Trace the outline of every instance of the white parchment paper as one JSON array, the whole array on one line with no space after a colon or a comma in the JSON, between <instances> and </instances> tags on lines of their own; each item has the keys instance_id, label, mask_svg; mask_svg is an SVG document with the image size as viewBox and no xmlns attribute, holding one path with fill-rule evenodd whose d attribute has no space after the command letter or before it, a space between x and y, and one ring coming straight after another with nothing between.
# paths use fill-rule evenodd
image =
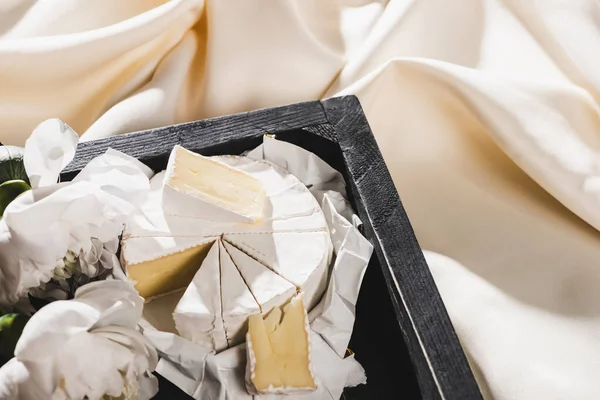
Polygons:
<instances>
[{"instance_id":1,"label":"white parchment paper","mask_svg":"<svg viewBox=\"0 0 600 400\"><path fill-rule=\"evenodd\" d=\"M345 198L345 183L342 175L314 154L294 145L265 136L262 145L246 154L250 158L267 160L286 169L304 183L321 203L329 228L334 247L335 261L330 267L329 285L321 301L308 315L311 322L312 363L319 388L313 392L290 395L249 395L245 388L244 379L246 364L246 346L242 344L216 354L209 349L197 345L173 333L158 331L145 320L141 325L144 334L156 347L161 357L156 371L195 399L227 400L266 399L270 400L295 399L309 400L340 399L344 387L367 383L364 370L352 355L344 359L355 318L355 306L365 270L373 250L372 246L357 229L360 221Z\"/></svg>"}]
</instances>

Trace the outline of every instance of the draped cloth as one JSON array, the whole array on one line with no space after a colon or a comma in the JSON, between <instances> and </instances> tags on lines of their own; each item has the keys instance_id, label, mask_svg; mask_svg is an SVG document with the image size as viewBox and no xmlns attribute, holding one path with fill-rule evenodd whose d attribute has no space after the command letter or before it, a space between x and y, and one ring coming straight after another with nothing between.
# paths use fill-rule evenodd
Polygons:
<instances>
[{"instance_id":1,"label":"draped cloth","mask_svg":"<svg viewBox=\"0 0 600 400\"><path fill-rule=\"evenodd\" d=\"M455 327L486 399L600 399L600 278L600 113L600 2L593 0L226 0L4 0L0 2L0 142L21 145L36 125L46 118L59 117L87 140L230 113L345 94L356 94L361 101Z\"/></svg>"}]
</instances>

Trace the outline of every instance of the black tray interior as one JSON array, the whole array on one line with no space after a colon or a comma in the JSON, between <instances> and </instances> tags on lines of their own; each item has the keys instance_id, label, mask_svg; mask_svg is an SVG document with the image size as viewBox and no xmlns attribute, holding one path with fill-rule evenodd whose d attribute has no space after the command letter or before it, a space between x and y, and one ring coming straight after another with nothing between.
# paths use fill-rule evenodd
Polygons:
<instances>
[{"instance_id":1,"label":"black tray interior","mask_svg":"<svg viewBox=\"0 0 600 400\"><path fill-rule=\"evenodd\" d=\"M354 388L345 388L342 400L389 400L398 398L407 399L420 399L419 386L406 344L403 339L381 270L377 257L373 255L364 278L357 304L356 317L353 334L349 346L366 371L368 383ZM347 180L347 174L339 147L333 142L306 129L298 129L275 134L278 139L293 143L313 152L344 174ZM246 138L211 147L189 149L207 155L230 154L239 154L261 144L261 138ZM160 390L155 399L185 399L190 398L167 380L159 376ZM146 161L156 172L164 169L168 158L168 153ZM356 210L356 199L350 198L352 205Z\"/></svg>"}]
</instances>

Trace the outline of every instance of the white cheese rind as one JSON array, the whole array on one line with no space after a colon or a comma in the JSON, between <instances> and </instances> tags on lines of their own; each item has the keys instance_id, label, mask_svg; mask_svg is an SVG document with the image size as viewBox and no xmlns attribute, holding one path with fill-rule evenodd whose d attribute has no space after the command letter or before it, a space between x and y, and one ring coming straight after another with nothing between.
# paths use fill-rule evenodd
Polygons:
<instances>
[{"instance_id":1,"label":"white cheese rind","mask_svg":"<svg viewBox=\"0 0 600 400\"><path fill-rule=\"evenodd\" d=\"M192 152L176 144L171 153L164 178L164 186L162 204L165 214L199 218L206 220L229 222L255 222L261 219L265 196L265 190L260 181L241 170L234 168L214 157L209 158ZM232 192L240 198L230 199L224 199ZM202 183L201 187L196 187L196 183Z\"/></svg>"},{"instance_id":2,"label":"white cheese rind","mask_svg":"<svg viewBox=\"0 0 600 400\"><path fill-rule=\"evenodd\" d=\"M331 261L332 245L328 232L319 231L315 232L278 232L268 235L254 233L231 235L224 235L224 239L245 252L296 286L303 293L306 306L310 311L318 302L327 287L328 269Z\"/></svg>"},{"instance_id":3,"label":"white cheese rind","mask_svg":"<svg viewBox=\"0 0 600 400\"><path fill-rule=\"evenodd\" d=\"M151 186L147 201L142 208L142 212L131 216L127 223L123 234L124 238L133 237L160 236L199 236L216 235L227 233L303 231L328 230L324 215L317 201L307 188L296 178L288 172L265 161L250 160L242 157L226 156L216 157L225 163L230 163L234 166L245 167L250 174L257 168L261 173L256 176L267 189L267 197L262 220L252 224L217 221L209 221L199 218L192 218L168 214L164 212L162 207L164 172L159 173L151 179ZM243 163L237 159L244 159Z\"/></svg>"},{"instance_id":4,"label":"white cheese rind","mask_svg":"<svg viewBox=\"0 0 600 400\"><path fill-rule=\"evenodd\" d=\"M227 336L227 340L230 347L243 342L245 334L247 330L247 322L249 315L260 314L260 308L228 253L223 246L222 242L219 240L220 254L221 276L222 288L221 286L222 308L223 322Z\"/></svg>"},{"instance_id":5,"label":"white cheese rind","mask_svg":"<svg viewBox=\"0 0 600 400\"><path fill-rule=\"evenodd\" d=\"M202 244L217 240L219 236L189 237L158 236L154 237L132 238L122 241L121 256L121 260L125 268L129 265L133 265L148 261L154 260L183 251Z\"/></svg>"},{"instance_id":6,"label":"white cheese rind","mask_svg":"<svg viewBox=\"0 0 600 400\"><path fill-rule=\"evenodd\" d=\"M209 249L210 243L215 241L216 237L194 238L162 237L153 237L149 238L132 238L123 242L121 250L121 261L129 278L133 280L136 288L141 296L148 302L175 292L183 291L190 283L206 255Z\"/></svg>"},{"instance_id":7,"label":"white cheese rind","mask_svg":"<svg viewBox=\"0 0 600 400\"><path fill-rule=\"evenodd\" d=\"M271 163L265 160L256 160L245 157L227 155L222 156L215 156L214 159L224 163L232 167L249 174L263 183L267 195L271 196L276 193L286 190L290 187L295 185L300 181L286 170Z\"/></svg>"},{"instance_id":8,"label":"white cheese rind","mask_svg":"<svg viewBox=\"0 0 600 400\"><path fill-rule=\"evenodd\" d=\"M230 243L223 241L224 246L253 295L260 307L261 313L268 313L273 307L278 307L288 302L296 293L296 286L283 278L267 267L234 246Z\"/></svg>"},{"instance_id":9,"label":"white cheese rind","mask_svg":"<svg viewBox=\"0 0 600 400\"><path fill-rule=\"evenodd\" d=\"M211 248L207 256L177 305L173 314L176 328L181 336L199 345L219 351L227 348L228 344L222 318L221 283L219 252L219 246L216 241Z\"/></svg>"},{"instance_id":10,"label":"white cheese rind","mask_svg":"<svg viewBox=\"0 0 600 400\"><path fill-rule=\"evenodd\" d=\"M185 237L217 236L224 234L262 233L283 232L297 232L326 231L327 227L323 225L324 217L322 212L318 211L311 215L305 215L289 218L272 220L268 218L256 224L229 224L190 218L164 215L158 207L154 210L148 210L143 214L139 213L132 216L129 220L123 235L124 239L132 237L174 236Z\"/></svg>"}]
</instances>

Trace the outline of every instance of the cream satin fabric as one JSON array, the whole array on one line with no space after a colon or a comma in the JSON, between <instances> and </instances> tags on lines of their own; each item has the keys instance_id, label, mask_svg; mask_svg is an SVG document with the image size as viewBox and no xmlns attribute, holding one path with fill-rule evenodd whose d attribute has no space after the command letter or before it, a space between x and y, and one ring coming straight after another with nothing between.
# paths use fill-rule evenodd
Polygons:
<instances>
[{"instance_id":1,"label":"cream satin fabric","mask_svg":"<svg viewBox=\"0 0 600 400\"><path fill-rule=\"evenodd\" d=\"M600 399L600 250L600 50L600 3L594 0L261 0L44 0L32 1L4 0L0 2L0 140L6 144L22 144L34 127L45 118L59 117L83 135L84 140L263 107L350 93L358 94L412 222L453 321L485 396L490 399Z\"/></svg>"}]
</instances>

